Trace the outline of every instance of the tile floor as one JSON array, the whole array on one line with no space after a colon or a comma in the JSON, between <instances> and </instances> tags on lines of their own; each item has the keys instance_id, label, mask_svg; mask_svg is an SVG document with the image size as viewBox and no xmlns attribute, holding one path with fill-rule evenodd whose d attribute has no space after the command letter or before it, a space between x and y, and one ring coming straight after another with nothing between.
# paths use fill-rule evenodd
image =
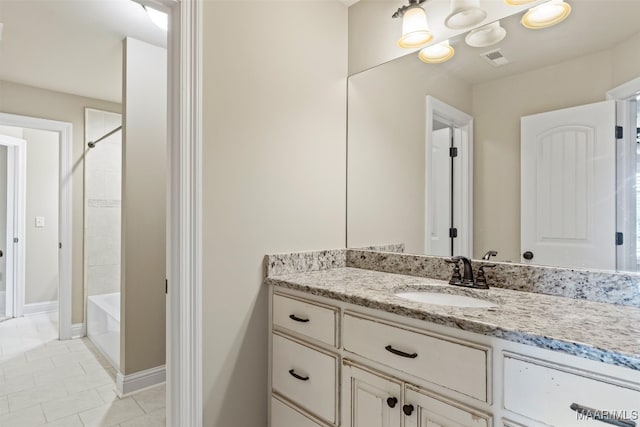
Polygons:
<instances>
[{"instance_id":1,"label":"tile floor","mask_svg":"<svg viewBox=\"0 0 640 427\"><path fill-rule=\"evenodd\" d=\"M57 312L7 320L0 323L0 427L33 427L40 426L81 427L96 426L145 427L165 426L165 385L144 390L120 400L115 393L115 370L99 353L87 338L64 341L57 341Z\"/></svg>"}]
</instances>

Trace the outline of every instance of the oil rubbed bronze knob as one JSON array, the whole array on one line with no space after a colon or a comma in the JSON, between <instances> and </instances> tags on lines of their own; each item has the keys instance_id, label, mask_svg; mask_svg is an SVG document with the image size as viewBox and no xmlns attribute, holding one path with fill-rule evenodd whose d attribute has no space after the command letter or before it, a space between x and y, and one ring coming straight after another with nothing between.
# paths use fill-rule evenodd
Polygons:
<instances>
[{"instance_id":1,"label":"oil rubbed bronze knob","mask_svg":"<svg viewBox=\"0 0 640 427\"><path fill-rule=\"evenodd\" d=\"M534 256L533 252L529 251L527 251L522 254L522 255L525 260L530 260L534 258Z\"/></svg>"},{"instance_id":2,"label":"oil rubbed bronze knob","mask_svg":"<svg viewBox=\"0 0 640 427\"><path fill-rule=\"evenodd\" d=\"M403 405L403 407L402 408L405 415L408 416L412 415L412 414L414 410L414 406L410 404L408 405Z\"/></svg>"},{"instance_id":3,"label":"oil rubbed bronze knob","mask_svg":"<svg viewBox=\"0 0 640 427\"><path fill-rule=\"evenodd\" d=\"M390 408L395 408L398 402L398 399L395 397L391 397L387 398L387 403Z\"/></svg>"}]
</instances>

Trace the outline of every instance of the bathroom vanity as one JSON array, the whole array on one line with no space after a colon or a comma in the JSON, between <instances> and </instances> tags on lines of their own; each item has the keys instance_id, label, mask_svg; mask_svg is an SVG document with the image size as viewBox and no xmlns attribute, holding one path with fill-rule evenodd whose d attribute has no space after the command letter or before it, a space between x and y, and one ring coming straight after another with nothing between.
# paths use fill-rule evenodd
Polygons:
<instances>
[{"instance_id":1,"label":"bathroom vanity","mask_svg":"<svg viewBox=\"0 0 640 427\"><path fill-rule=\"evenodd\" d=\"M311 252L286 266L281 256L267 257L267 283L270 289L271 335L270 386L272 427L343 426L347 427L506 426L555 426L614 425L629 427L640 425L640 308L495 287L485 291L453 287L443 280L423 276L436 273L415 268L412 275L352 267L347 260L318 261ZM490 303L485 307L438 305L399 297L400 291L462 296ZM389 254L398 264L415 257ZM421 257L430 262L440 262L436 257Z\"/></svg>"}]
</instances>

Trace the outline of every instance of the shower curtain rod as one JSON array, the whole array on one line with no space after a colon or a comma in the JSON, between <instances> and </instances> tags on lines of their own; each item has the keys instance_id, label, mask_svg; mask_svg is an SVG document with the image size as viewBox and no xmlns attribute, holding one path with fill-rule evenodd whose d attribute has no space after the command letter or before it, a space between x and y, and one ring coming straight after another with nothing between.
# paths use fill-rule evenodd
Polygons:
<instances>
[{"instance_id":1,"label":"shower curtain rod","mask_svg":"<svg viewBox=\"0 0 640 427\"><path fill-rule=\"evenodd\" d=\"M118 131L122 129L122 125L118 127L109 132L98 139L94 141L89 141L88 144L89 148L94 148L96 145L98 143L104 139L110 136Z\"/></svg>"}]
</instances>

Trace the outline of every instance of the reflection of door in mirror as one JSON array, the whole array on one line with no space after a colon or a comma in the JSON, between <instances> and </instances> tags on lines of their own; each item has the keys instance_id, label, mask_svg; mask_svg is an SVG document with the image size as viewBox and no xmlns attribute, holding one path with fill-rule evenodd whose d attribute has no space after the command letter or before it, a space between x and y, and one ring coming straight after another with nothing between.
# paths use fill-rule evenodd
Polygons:
<instances>
[{"instance_id":1,"label":"reflection of door in mirror","mask_svg":"<svg viewBox=\"0 0 640 427\"><path fill-rule=\"evenodd\" d=\"M442 256L462 255L470 258L472 245L472 146L472 117L437 99L427 95L426 101L425 166L425 212L424 252L428 254Z\"/></svg>"},{"instance_id":2,"label":"reflection of door in mirror","mask_svg":"<svg viewBox=\"0 0 640 427\"><path fill-rule=\"evenodd\" d=\"M561 265L571 267L587 267L610 270L616 268L616 168L615 101L602 102L522 117L521 128L521 247L524 262L549 265Z\"/></svg>"},{"instance_id":3,"label":"reflection of door in mirror","mask_svg":"<svg viewBox=\"0 0 640 427\"><path fill-rule=\"evenodd\" d=\"M432 195L433 203L426 206L427 235L425 240L426 244L425 252L435 255L444 256L454 256L454 237L458 233L453 233L454 227L452 215L453 211L453 196L454 166L452 157L454 145L452 127L434 120L434 129L431 134L431 161L427 168L427 182Z\"/></svg>"}]
</instances>

